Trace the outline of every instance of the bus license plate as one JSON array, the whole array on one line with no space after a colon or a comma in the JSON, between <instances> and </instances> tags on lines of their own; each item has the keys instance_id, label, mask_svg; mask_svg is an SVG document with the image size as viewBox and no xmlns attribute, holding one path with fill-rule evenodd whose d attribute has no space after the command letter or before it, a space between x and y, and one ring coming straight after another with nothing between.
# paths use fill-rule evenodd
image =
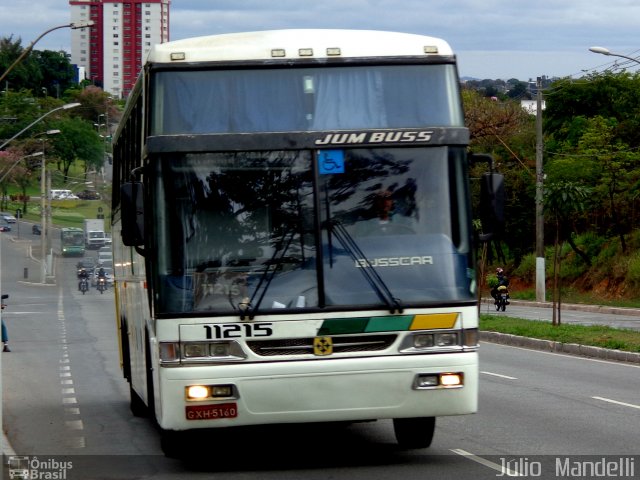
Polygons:
<instances>
[{"instance_id":1,"label":"bus license plate","mask_svg":"<svg viewBox=\"0 0 640 480\"><path fill-rule=\"evenodd\" d=\"M220 419L237 418L237 403L223 403L225 404L207 405L196 405L186 406L186 420L211 420Z\"/></svg>"}]
</instances>

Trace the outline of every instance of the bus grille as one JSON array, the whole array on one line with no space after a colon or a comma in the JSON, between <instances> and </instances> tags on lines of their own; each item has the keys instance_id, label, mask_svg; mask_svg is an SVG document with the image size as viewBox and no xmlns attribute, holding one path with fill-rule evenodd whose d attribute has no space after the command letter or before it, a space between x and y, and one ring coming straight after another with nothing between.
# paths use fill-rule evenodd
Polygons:
<instances>
[{"instance_id":1,"label":"bus grille","mask_svg":"<svg viewBox=\"0 0 640 480\"><path fill-rule=\"evenodd\" d=\"M260 356L305 355L314 354L313 342L314 338L302 338L256 341L248 341L247 345L255 354ZM395 340L398 335L392 334L382 335L344 336L332 337L334 354L341 353L360 352L379 351L388 348Z\"/></svg>"}]
</instances>

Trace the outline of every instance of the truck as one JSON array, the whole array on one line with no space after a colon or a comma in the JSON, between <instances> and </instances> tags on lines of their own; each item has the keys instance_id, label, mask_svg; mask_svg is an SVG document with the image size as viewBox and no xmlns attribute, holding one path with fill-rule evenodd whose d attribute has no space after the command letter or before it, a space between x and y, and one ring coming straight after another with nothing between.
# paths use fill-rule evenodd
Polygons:
<instances>
[{"instance_id":1,"label":"truck","mask_svg":"<svg viewBox=\"0 0 640 480\"><path fill-rule=\"evenodd\" d=\"M104 224L104 219L84 219L84 227L85 245L86 249L96 249L96 250L105 245L105 237L106 239Z\"/></svg>"}]
</instances>

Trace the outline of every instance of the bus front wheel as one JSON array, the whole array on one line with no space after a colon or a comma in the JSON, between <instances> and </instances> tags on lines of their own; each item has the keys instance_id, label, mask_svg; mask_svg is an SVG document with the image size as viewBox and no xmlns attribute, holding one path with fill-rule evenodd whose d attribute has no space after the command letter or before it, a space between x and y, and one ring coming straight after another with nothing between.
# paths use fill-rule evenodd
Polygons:
<instances>
[{"instance_id":1,"label":"bus front wheel","mask_svg":"<svg viewBox=\"0 0 640 480\"><path fill-rule=\"evenodd\" d=\"M398 443L402 448L411 449L426 448L431 445L435 429L435 417L425 417L421 418L403 418L393 419L393 423L395 436Z\"/></svg>"},{"instance_id":2,"label":"bus front wheel","mask_svg":"<svg viewBox=\"0 0 640 480\"><path fill-rule=\"evenodd\" d=\"M182 459L186 453L186 448L185 444L186 440L186 434L185 432L161 429L160 436L161 447L162 451L167 458Z\"/></svg>"},{"instance_id":3,"label":"bus front wheel","mask_svg":"<svg viewBox=\"0 0 640 480\"><path fill-rule=\"evenodd\" d=\"M149 417L149 410L147 406L142 399L130 384L130 409L133 415L137 417Z\"/></svg>"}]
</instances>

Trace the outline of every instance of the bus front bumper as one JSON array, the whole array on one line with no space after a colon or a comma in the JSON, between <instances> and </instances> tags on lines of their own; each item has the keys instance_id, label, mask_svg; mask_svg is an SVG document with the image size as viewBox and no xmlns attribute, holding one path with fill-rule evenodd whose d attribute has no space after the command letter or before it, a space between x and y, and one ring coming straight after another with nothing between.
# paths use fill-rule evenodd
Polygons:
<instances>
[{"instance_id":1,"label":"bus front bumper","mask_svg":"<svg viewBox=\"0 0 640 480\"><path fill-rule=\"evenodd\" d=\"M267 424L357 421L394 418L433 417L476 413L477 409L478 385L478 361L477 352L453 354L411 355L304 361L249 363L208 366L195 366L159 369L159 387L156 412L160 427L169 430L181 430ZM193 385L232 387L233 395L227 397L194 401L187 400L186 388ZM449 373L460 374L463 384L454 386L419 387L416 379Z\"/></svg>"}]
</instances>

